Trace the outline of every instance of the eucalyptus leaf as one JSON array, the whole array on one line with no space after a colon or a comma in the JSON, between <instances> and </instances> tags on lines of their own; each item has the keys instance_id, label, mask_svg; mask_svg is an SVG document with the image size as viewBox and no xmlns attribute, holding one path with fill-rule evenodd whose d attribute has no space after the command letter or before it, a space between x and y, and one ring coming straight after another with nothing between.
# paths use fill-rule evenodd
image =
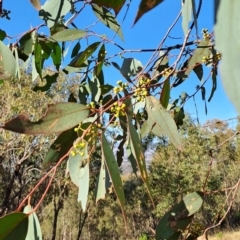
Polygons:
<instances>
[{"instance_id":1,"label":"eucalyptus leaf","mask_svg":"<svg viewBox=\"0 0 240 240\"><path fill-rule=\"evenodd\" d=\"M27 235L25 239L26 240L42 240L42 234L40 225L39 220L35 212L32 212L28 217L28 230ZM34 209L29 205L27 205L22 212L27 214L31 212Z\"/></svg>"},{"instance_id":2,"label":"eucalyptus leaf","mask_svg":"<svg viewBox=\"0 0 240 240\"><path fill-rule=\"evenodd\" d=\"M30 122L28 114L22 114L5 123L1 128L9 130L20 133L35 135L40 134L49 134L61 132L71 128L77 125L81 122L87 117L89 112L88 108L84 105L76 103L72 103L68 102L69 103L58 103L49 107L45 115L41 119L36 122Z\"/></svg>"},{"instance_id":3,"label":"eucalyptus leaf","mask_svg":"<svg viewBox=\"0 0 240 240\"><path fill-rule=\"evenodd\" d=\"M94 4L92 4L92 9L94 13L97 17L104 25L112 30L117 33L119 37L123 40L124 40L122 31L120 26L115 18L107 8L103 7L99 7L98 5Z\"/></svg>"},{"instance_id":4,"label":"eucalyptus leaf","mask_svg":"<svg viewBox=\"0 0 240 240\"><path fill-rule=\"evenodd\" d=\"M52 27L59 22L60 18L66 15L71 9L71 5L70 1L66 0L47 0L41 8L41 9L39 12L39 17L44 20L46 21L48 27L50 28Z\"/></svg>"},{"instance_id":5,"label":"eucalyptus leaf","mask_svg":"<svg viewBox=\"0 0 240 240\"><path fill-rule=\"evenodd\" d=\"M239 51L240 53L240 46L239 42L240 36L240 14L239 16L240 1L236 0L230 1L220 1L217 13L217 20L215 28L216 49L221 52L223 57L220 67L220 71L221 73L223 86L227 95L234 105L240 114L240 81L239 83L240 70L239 66L240 58Z\"/></svg>"},{"instance_id":6,"label":"eucalyptus leaf","mask_svg":"<svg viewBox=\"0 0 240 240\"><path fill-rule=\"evenodd\" d=\"M0 42L0 79L4 80L6 79L10 79L15 76L17 68L15 59L10 49L1 41Z\"/></svg>"}]
</instances>

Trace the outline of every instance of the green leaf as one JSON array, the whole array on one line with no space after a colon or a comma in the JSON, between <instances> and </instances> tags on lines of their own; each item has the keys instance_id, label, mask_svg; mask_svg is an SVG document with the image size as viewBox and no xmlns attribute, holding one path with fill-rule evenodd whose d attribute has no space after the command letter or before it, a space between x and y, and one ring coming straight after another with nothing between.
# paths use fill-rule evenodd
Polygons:
<instances>
[{"instance_id":1,"label":"green leaf","mask_svg":"<svg viewBox=\"0 0 240 240\"><path fill-rule=\"evenodd\" d=\"M73 48L71 55L71 58L74 58L78 53L81 47L79 42L77 42L77 43Z\"/></svg>"},{"instance_id":2,"label":"green leaf","mask_svg":"<svg viewBox=\"0 0 240 240\"><path fill-rule=\"evenodd\" d=\"M192 0L184 0L182 6L182 26L184 34L185 35L187 34L188 30L189 21L190 23L192 19L192 10L193 12Z\"/></svg>"},{"instance_id":3,"label":"green leaf","mask_svg":"<svg viewBox=\"0 0 240 240\"><path fill-rule=\"evenodd\" d=\"M174 110L174 120L178 128L179 128L179 126L183 125L183 120L185 117L184 111L183 107L176 107Z\"/></svg>"},{"instance_id":4,"label":"green leaf","mask_svg":"<svg viewBox=\"0 0 240 240\"><path fill-rule=\"evenodd\" d=\"M100 73L102 69L103 64L105 59L106 54L105 45L103 44L98 53L98 59L97 64L94 69L95 74L97 77Z\"/></svg>"},{"instance_id":5,"label":"green leaf","mask_svg":"<svg viewBox=\"0 0 240 240\"><path fill-rule=\"evenodd\" d=\"M28 217L28 230L27 235L25 239L26 240L42 240L42 234L40 224L37 216L35 212L32 212ZM29 213L33 210L31 206L29 205L28 205L24 208L23 212L27 214L28 213Z\"/></svg>"},{"instance_id":6,"label":"green leaf","mask_svg":"<svg viewBox=\"0 0 240 240\"><path fill-rule=\"evenodd\" d=\"M160 221L157 227L156 232L156 239L179 239L174 237L176 236L174 235L178 234L179 230L185 230L191 222L194 214L200 209L203 203L202 195L203 194L199 192L195 192L193 193L187 194L180 203L174 205L172 209L166 213Z\"/></svg>"},{"instance_id":7,"label":"green leaf","mask_svg":"<svg viewBox=\"0 0 240 240\"><path fill-rule=\"evenodd\" d=\"M69 65L73 67L81 67L84 62L95 52L101 42L96 42L87 47L84 51L80 53L73 59Z\"/></svg>"},{"instance_id":8,"label":"green leaf","mask_svg":"<svg viewBox=\"0 0 240 240\"><path fill-rule=\"evenodd\" d=\"M165 51L160 51L159 54L159 58L154 64L152 69L153 73L152 75L152 79L159 81L161 79L162 75L160 73L164 70L169 67L169 63L168 65L169 60L168 56Z\"/></svg>"},{"instance_id":9,"label":"green leaf","mask_svg":"<svg viewBox=\"0 0 240 240\"><path fill-rule=\"evenodd\" d=\"M135 76L140 72L142 71L143 67L142 63L136 59L132 58L125 58L122 65L121 69L121 73L124 75L126 75L130 77Z\"/></svg>"},{"instance_id":10,"label":"green leaf","mask_svg":"<svg viewBox=\"0 0 240 240\"><path fill-rule=\"evenodd\" d=\"M30 0L30 1L35 9L38 10L42 9L41 8L40 0Z\"/></svg>"},{"instance_id":11,"label":"green leaf","mask_svg":"<svg viewBox=\"0 0 240 240\"><path fill-rule=\"evenodd\" d=\"M58 103L49 107L44 117L39 120L40 121L35 122L31 122L27 114L22 114L5 123L2 127L3 129L10 130L15 132L34 135L41 134L51 134L61 132L71 128L77 125L81 122L87 117L89 112L88 108L84 105L76 103L72 103L68 102L69 103Z\"/></svg>"},{"instance_id":12,"label":"green leaf","mask_svg":"<svg viewBox=\"0 0 240 240\"><path fill-rule=\"evenodd\" d=\"M85 141L84 140L85 146L81 149L77 149L78 152L74 154L75 153L70 153L68 160L68 166L70 177L73 183L78 187L80 187L80 186L79 182L81 177L84 172L83 167L84 169L84 164L87 160L89 157L87 150L88 146L87 142ZM73 151L76 151L74 148Z\"/></svg>"},{"instance_id":13,"label":"green leaf","mask_svg":"<svg viewBox=\"0 0 240 240\"><path fill-rule=\"evenodd\" d=\"M126 150L128 159L130 161L132 168L133 171L136 175L138 170L137 168L137 164L136 160L133 155L130 147L128 145Z\"/></svg>"},{"instance_id":14,"label":"green leaf","mask_svg":"<svg viewBox=\"0 0 240 240\"><path fill-rule=\"evenodd\" d=\"M28 226L28 215L19 212L15 212L4 216L5 217L0 218L0 239L8 240L12 240L16 239L16 235L18 240L25 240L26 234L27 236Z\"/></svg>"},{"instance_id":15,"label":"green leaf","mask_svg":"<svg viewBox=\"0 0 240 240\"><path fill-rule=\"evenodd\" d=\"M178 132L177 127L172 117L169 112L165 109L164 109L160 103L156 98L152 96L148 96L146 99L146 109L148 116L148 118L144 123L141 130L141 134L142 138L148 133L152 131L152 133L158 136L164 135L168 137L170 141L174 144L176 148L180 149L182 148L181 144L181 140L179 135Z\"/></svg>"},{"instance_id":16,"label":"green leaf","mask_svg":"<svg viewBox=\"0 0 240 240\"><path fill-rule=\"evenodd\" d=\"M71 9L71 5L70 1L66 0L47 0L41 8L41 9L39 12L39 17L44 20L46 21L48 27L50 28L59 22L60 18L66 15Z\"/></svg>"},{"instance_id":17,"label":"green leaf","mask_svg":"<svg viewBox=\"0 0 240 240\"><path fill-rule=\"evenodd\" d=\"M14 54L16 63L16 74L19 80L21 79L21 74L19 64L19 60L18 51L16 47L14 47L13 50L14 50Z\"/></svg>"},{"instance_id":18,"label":"green leaf","mask_svg":"<svg viewBox=\"0 0 240 240\"><path fill-rule=\"evenodd\" d=\"M85 140L84 142L82 139L80 143L84 144L84 146L80 148L76 146L73 149L69 156L68 163L68 168L71 180L79 189L78 196L78 201L81 201L81 204L83 211L86 211L88 193L89 189L89 165L90 164L86 163L89 157L88 152L88 144Z\"/></svg>"},{"instance_id":19,"label":"green leaf","mask_svg":"<svg viewBox=\"0 0 240 240\"><path fill-rule=\"evenodd\" d=\"M192 192L194 193L190 193L184 196L182 201L184 202L185 209L187 209L188 215L186 216L190 216L196 213L201 207L203 203L203 199L202 198L203 194L200 192Z\"/></svg>"},{"instance_id":20,"label":"green leaf","mask_svg":"<svg viewBox=\"0 0 240 240\"><path fill-rule=\"evenodd\" d=\"M212 71L212 88L211 93L209 97L208 102L210 102L213 96L215 91L216 91L217 87L217 68L213 66Z\"/></svg>"},{"instance_id":21,"label":"green leaf","mask_svg":"<svg viewBox=\"0 0 240 240\"><path fill-rule=\"evenodd\" d=\"M82 30L76 29L65 29L63 30L58 32L52 35L51 38L52 39L56 41L64 42L67 41L71 41L76 40L82 38L86 36L87 32Z\"/></svg>"},{"instance_id":22,"label":"green leaf","mask_svg":"<svg viewBox=\"0 0 240 240\"><path fill-rule=\"evenodd\" d=\"M57 82L57 79L59 74L57 73L54 74L50 76L50 75L45 76L44 79L46 80L46 84L43 86L36 86L32 89L35 91L40 91L44 92L50 89L51 85L56 82Z\"/></svg>"},{"instance_id":23,"label":"green leaf","mask_svg":"<svg viewBox=\"0 0 240 240\"><path fill-rule=\"evenodd\" d=\"M42 57L45 61L46 60L49 58L53 48L53 42L47 41L39 41L40 46L41 45L42 53Z\"/></svg>"},{"instance_id":24,"label":"green leaf","mask_svg":"<svg viewBox=\"0 0 240 240\"><path fill-rule=\"evenodd\" d=\"M59 22L58 23L51 27L50 30L50 34L51 36L58 32L60 32L66 29L68 29L68 27L66 27L63 23Z\"/></svg>"},{"instance_id":25,"label":"green leaf","mask_svg":"<svg viewBox=\"0 0 240 240\"><path fill-rule=\"evenodd\" d=\"M209 48L210 44L210 40L208 39L204 39L199 43L197 48L194 52L192 56L191 56L186 68L186 71L184 72L185 76L185 78L187 78L191 71L200 63L202 63L203 57L207 57L211 55L211 50Z\"/></svg>"},{"instance_id":26,"label":"green leaf","mask_svg":"<svg viewBox=\"0 0 240 240\"><path fill-rule=\"evenodd\" d=\"M101 22L106 26L118 34L119 37L123 40L124 40L122 31L120 26L116 19L107 8L103 7L99 7L98 5L94 4L92 4L92 9L94 13Z\"/></svg>"},{"instance_id":27,"label":"green leaf","mask_svg":"<svg viewBox=\"0 0 240 240\"><path fill-rule=\"evenodd\" d=\"M154 204L150 187L149 182L147 170L146 165L145 158L141 142L138 134L132 123L131 119L128 118L128 124L129 138L131 151L137 163L139 171L142 179L146 187L150 198L153 204Z\"/></svg>"},{"instance_id":28,"label":"green leaf","mask_svg":"<svg viewBox=\"0 0 240 240\"><path fill-rule=\"evenodd\" d=\"M73 145L74 141L76 140L78 136L76 132L75 133L74 128L72 128L61 133L50 147L50 148L43 161L43 166L41 167L45 168L49 166L50 164L58 162L70 149Z\"/></svg>"},{"instance_id":29,"label":"green leaf","mask_svg":"<svg viewBox=\"0 0 240 240\"><path fill-rule=\"evenodd\" d=\"M205 101L206 90L204 86L201 86L200 88L201 90L202 100Z\"/></svg>"},{"instance_id":30,"label":"green leaf","mask_svg":"<svg viewBox=\"0 0 240 240\"><path fill-rule=\"evenodd\" d=\"M29 32L27 33L20 38L19 43L20 44L19 49L21 51L28 56L32 53L33 47L33 43L32 32Z\"/></svg>"},{"instance_id":31,"label":"green leaf","mask_svg":"<svg viewBox=\"0 0 240 240\"><path fill-rule=\"evenodd\" d=\"M86 105L87 104L87 100L89 95L89 92L87 90L85 85L81 86L79 88L79 94L78 94L80 102L81 103Z\"/></svg>"},{"instance_id":32,"label":"green leaf","mask_svg":"<svg viewBox=\"0 0 240 240\"><path fill-rule=\"evenodd\" d=\"M138 11L137 15L134 21L134 23L135 25L137 21L147 12L154 8L158 5L164 1L162 0L141 0L141 1Z\"/></svg>"},{"instance_id":33,"label":"green leaf","mask_svg":"<svg viewBox=\"0 0 240 240\"><path fill-rule=\"evenodd\" d=\"M32 55L32 62L31 67L32 65L32 81L35 81L39 75L36 69L35 61L35 57L36 56Z\"/></svg>"},{"instance_id":34,"label":"green leaf","mask_svg":"<svg viewBox=\"0 0 240 240\"><path fill-rule=\"evenodd\" d=\"M97 77L93 77L93 79L88 81L91 92L92 97L92 101L97 103L99 101L101 94L101 92L100 83Z\"/></svg>"},{"instance_id":35,"label":"green leaf","mask_svg":"<svg viewBox=\"0 0 240 240\"><path fill-rule=\"evenodd\" d=\"M201 64L197 64L194 68L195 69L193 69L199 80L202 81L203 75L203 68Z\"/></svg>"},{"instance_id":36,"label":"green leaf","mask_svg":"<svg viewBox=\"0 0 240 240\"><path fill-rule=\"evenodd\" d=\"M106 191L106 172L107 174L106 169L104 158L104 156L102 152L101 165L100 172L98 178L97 186L96 191L96 204L99 200L104 199L105 199Z\"/></svg>"},{"instance_id":37,"label":"green leaf","mask_svg":"<svg viewBox=\"0 0 240 240\"><path fill-rule=\"evenodd\" d=\"M59 70L61 63L62 57L61 48L58 43L54 43L53 45L52 54L51 52L51 57L55 66L56 66L56 69Z\"/></svg>"},{"instance_id":38,"label":"green leaf","mask_svg":"<svg viewBox=\"0 0 240 240\"><path fill-rule=\"evenodd\" d=\"M6 32L0 29L0 41L3 41L7 35Z\"/></svg>"},{"instance_id":39,"label":"green leaf","mask_svg":"<svg viewBox=\"0 0 240 240\"><path fill-rule=\"evenodd\" d=\"M102 152L108 171L110 177L112 181L113 186L117 197L119 201L122 211L124 212L125 199L123 187L118 166L112 150L104 134L103 132L101 141L102 145Z\"/></svg>"},{"instance_id":40,"label":"green leaf","mask_svg":"<svg viewBox=\"0 0 240 240\"><path fill-rule=\"evenodd\" d=\"M238 112L240 114L240 83L239 78L240 74L239 61L240 43L239 45L240 33L240 14L239 16L240 1L234 0L236 1L221 1L217 13L217 22L215 27L215 31L216 49L222 53L222 60L220 68L223 86L226 93Z\"/></svg>"},{"instance_id":41,"label":"green leaf","mask_svg":"<svg viewBox=\"0 0 240 240\"><path fill-rule=\"evenodd\" d=\"M87 208L87 203L89 188L89 163L88 163L82 168L80 168L79 183L78 200L78 202L81 202L81 204L83 212L85 212Z\"/></svg>"},{"instance_id":42,"label":"green leaf","mask_svg":"<svg viewBox=\"0 0 240 240\"><path fill-rule=\"evenodd\" d=\"M110 92L113 88L113 86L108 84L104 84L106 85L102 85L100 86L102 95L104 95Z\"/></svg>"},{"instance_id":43,"label":"green leaf","mask_svg":"<svg viewBox=\"0 0 240 240\"><path fill-rule=\"evenodd\" d=\"M160 100L160 102L165 109L167 109L170 97L170 79L168 78L169 79L165 80L162 90Z\"/></svg>"},{"instance_id":44,"label":"green leaf","mask_svg":"<svg viewBox=\"0 0 240 240\"><path fill-rule=\"evenodd\" d=\"M198 29L197 16L196 5L195 0L191 0L192 2L192 7L193 13L194 23L196 31L197 35L198 33Z\"/></svg>"},{"instance_id":45,"label":"green leaf","mask_svg":"<svg viewBox=\"0 0 240 240\"><path fill-rule=\"evenodd\" d=\"M44 60L42 57L42 49L41 44L37 41L34 46L34 51L35 63L35 67L37 72L41 78L42 80L42 71Z\"/></svg>"},{"instance_id":46,"label":"green leaf","mask_svg":"<svg viewBox=\"0 0 240 240\"><path fill-rule=\"evenodd\" d=\"M101 7L112 8L115 12L116 16L118 14L124 4L126 0L92 0L92 3L94 3Z\"/></svg>"},{"instance_id":47,"label":"green leaf","mask_svg":"<svg viewBox=\"0 0 240 240\"><path fill-rule=\"evenodd\" d=\"M10 49L1 41L0 42L0 79L5 80L5 79L9 79L15 76L17 67L15 59Z\"/></svg>"}]
</instances>

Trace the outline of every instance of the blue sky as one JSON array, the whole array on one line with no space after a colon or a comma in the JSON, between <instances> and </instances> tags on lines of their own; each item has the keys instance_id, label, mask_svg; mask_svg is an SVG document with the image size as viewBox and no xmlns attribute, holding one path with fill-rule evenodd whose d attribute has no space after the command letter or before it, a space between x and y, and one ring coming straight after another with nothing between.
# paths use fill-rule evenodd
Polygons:
<instances>
[{"instance_id":1,"label":"blue sky","mask_svg":"<svg viewBox=\"0 0 240 240\"><path fill-rule=\"evenodd\" d=\"M163 37L181 9L181 0L176 1L166 0L156 8L144 15L134 27L132 26L140 1L132 0L129 11L122 28L124 39L124 43L117 35L113 40L126 49L148 49L155 48L161 41ZM11 10L11 20L0 19L0 29L5 30L9 36L17 36L12 42L16 41L25 31L42 23L42 21L38 16L38 12L31 5L29 0L20 1L18 0L5 1L3 8ZM220 76L218 76L218 86L214 96L210 103L207 103L208 115L205 115L205 110L204 103L201 99L201 93L196 95L196 99L199 117L200 122L204 123L206 121L213 118L222 119L226 119L237 116L236 111L226 96L222 87ZM213 1L203 1L202 11L198 22L199 36L202 28L208 28L210 32L213 30ZM179 87L172 90L171 95L173 99L178 97L183 90L190 95L195 91L195 87L199 84L199 80L195 76L193 72L189 78ZM97 20L90 7L87 7L84 11L74 22L79 29L83 29ZM183 32L181 26L181 18L170 36L176 39L167 39L167 46L183 43ZM119 80L123 80L120 74L113 67L104 69L105 81L114 85ZM133 57L141 61L144 66L153 53L130 53L123 56L126 57ZM110 38L115 34L99 22L91 29L100 34L106 34ZM189 100L185 106L185 111L189 112L194 117L196 117L196 112L193 101ZM120 51L115 46L107 46L109 56ZM119 23L121 23L127 7L125 5L117 17ZM211 80L206 85L208 99L212 85ZM121 64L122 60L119 56L112 60ZM47 29L42 28L40 31L46 33ZM67 57L65 61L65 65L70 61ZM92 41L96 41L95 37ZM46 1L41 1L42 4ZM196 33L193 30L193 35ZM73 42L72 46L76 45Z\"/></svg>"}]
</instances>

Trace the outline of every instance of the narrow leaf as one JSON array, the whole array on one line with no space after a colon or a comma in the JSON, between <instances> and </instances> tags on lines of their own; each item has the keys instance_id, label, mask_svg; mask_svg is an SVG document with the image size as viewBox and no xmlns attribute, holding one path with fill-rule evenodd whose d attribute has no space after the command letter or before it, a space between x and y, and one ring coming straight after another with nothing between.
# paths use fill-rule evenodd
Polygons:
<instances>
[{"instance_id":1,"label":"narrow leaf","mask_svg":"<svg viewBox=\"0 0 240 240\"><path fill-rule=\"evenodd\" d=\"M4 80L6 79L10 79L15 76L16 72L16 68L17 68L15 59L10 49L1 41L0 42L0 79Z\"/></svg>"},{"instance_id":2,"label":"narrow leaf","mask_svg":"<svg viewBox=\"0 0 240 240\"><path fill-rule=\"evenodd\" d=\"M40 224L37 216L35 212L32 212L28 217L28 230L27 235L25 239L26 240L42 240L42 234ZM27 214L33 210L31 206L29 205L27 205L24 209L24 211L23 212Z\"/></svg>"},{"instance_id":3,"label":"narrow leaf","mask_svg":"<svg viewBox=\"0 0 240 240\"><path fill-rule=\"evenodd\" d=\"M95 74L97 77L100 73L101 72L104 61L106 54L105 45L103 44L98 53L98 55L97 66L96 64L94 71L95 69Z\"/></svg>"},{"instance_id":4,"label":"narrow leaf","mask_svg":"<svg viewBox=\"0 0 240 240\"><path fill-rule=\"evenodd\" d=\"M59 70L61 63L62 58L62 54L61 49L58 43L55 42L53 45L52 54L51 52L51 57L55 66L57 70Z\"/></svg>"},{"instance_id":5,"label":"narrow leaf","mask_svg":"<svg viewBox=\"0 0 240 240\"><path fill-rule=\"evenodd\" d=\"M92 4L92 9L94 13L97 17L104 25L112 30L117 33L119 37L123 40L123 34L120 26L115 18L107 8L103 7L99 7L98 5L94 4Z\"/></svg>"},{"instance_id":6,"label":"narrow leaf","mask_svg":"<svg viewBox=\"0 0 240 240\"><path fill-rule=\"evenodd\" d=\"M71 58L74 58L78 53L81 47L79 42L77 42L77 43L73 48L71 55Z\"/></svg>"},{"instance_id":7,"label":"narrow leaf","mask_svg":"<svg viewBox=\"0 0 240 240\"><path fill-rule=\"evenodd\" d=\"M124 4L126 0L92 0L92 3L94 3L101 7L112 8L115 12L116 16L118 14Z\"/></svg>"},{"instance_id":8,"label":"narrow leaf","mask_svg":"<svg viewBox=\"0 0 240 240\"><path fill-rule=\"evenodd\" d=\"M240 5L240 1L236 0L230 1L220 1L217 13L217 20L215 28L215 34L216 46L217 50L221 52L223 57L220 68L222 79L223 86L227 95L232 102L236 108L239 114L240 112L240 83L239 78L240 74L239 61L240 43L239 45L240 33L240 17L239 13Z\"/></svg>"},{"instance_id":9,"label":"narrow leaf","mask_svg":"<svg viewBox=\"0 0 240 240\"><path fill-rule=\"evenodd\" d=\"M87 32L82 30L76 29L65 29L63 30L58 32L52 35L51 38L52 39L56 41L64 42L67 41L71 41L76 40L82 38L86 36Z\"/></svg>"},{"instance_id":10,"label":"narrow leaf","mask_svg":"<svg viewBox=\"0 0 240 240\"><path fill-rule=\"evenodd\" d=\"M25 240L26 234L27 236L28 226L28 215L19 212L15 212L4 216L5 217L0 218L0 239L10 239L8 240L16 239L16 235L18 240Z\"/></svg>"},{"instance_id":11,"label":"narrow leaf","mask_svg":"<svg viewBox=\"0 0 240 240\"><path fill-rule=\"evenodd\" d=\"M42 9L41 8L40 0L30 0L30 1L35 9L38 10Z\"/></svg>"},{"instance_id":12,"label":"narrow leaf","mask_svg":"<svg viewBox=\"0 0 240 240\"><path fill-rule=\"evenodd\" d=\"M106 168L104 158L103 152L102 154L101 165L100 172L98 178L96 193L96 203L101 199L105 199L106 191Z\"/></svg>"},{"instance_id":13,"label":"narrow leaf","mask_svg":"<svg viewBox=\"0 0 240 240\"><path fill-rule=\"evenodd\" d=\"M162 90L160 100L161 103L164 108L167 109L170 97L170 79L168 78L169 79L165 80Z\"/></svg>"},{"instance_id":14,"label":"narrow leaf","mask_svg":"<svg viewBox=\"0 0 240 240\"><path fill-rule=\"evenodd\" d=\"M81 204L83 212L85 212L87 208L87 203L89 188L89 164L87 163L84 167L80 169L79 184L78 198L78 202L81 202Z\"/></svg>"},{"instance_id":15,"label":"narrow leaf","mask_svg":"<svg viewBox=\"0 0 240 240\"><path fill-rule=\"evenodd\" d=\"M192 10L193 12L192 0L184 0L182 6L182 26L184 34L185 35L187 34L188 30L189 21L190 23L192 19Z\"/></svg>"},{"instance_id":16,"label":"narrow leaf","mask_svg":"<svg viewBox=\"0 0 240 240\"><path fill-rule=\"evenodd\" d=\"M114 188L116 195L118 199L123 212L124 212L125 199L123 187L118 166L112 150L104 134L103 132L101 141L102 143L102 151L105 162Z\"/></svg>"},{"instance_id":17,"label":"narrow leaf","mask_svg":"<svg viewBox=\"0 0 240 240\"><path fill-rule=\"evenodd\" d=\"M58 103L49 107L44 117L39 120L40 121L35 122L31 122L27 114L22 114L5 123L2 128L16 132L21 133L34 135L41 134L51 134L61 132L71 128L77 125L81 122L87 117L89 112L88 108L84 105L76 103L72 103Z\"/></svg>"},{"instance_id":18,"label":"narrow leaf","mask_svg":"<svg viewBox=\"0 0 240 240\"><path fill-rule=\"evenodd\" d=\"M96 42L87 47L84 51L80 53L71 61L69 65L73 67L81 67L84 62L95 52L98 47L100 43L101 42Z\"/></svg>"},{"instance_id":19,"label":"narrow leaf","mask_svg":"<svg viewBox=\"0 0 240 240\"><path fill-rule=\"evenodd\" d=\"M154 206L154 204L150 187L149 182L148 175L147 171L145 158L141 142L138 134L132 123L131 119L128 118L128 126L130 142L131 151L133 155L136 160L138 166L139 172L140 170L141 177L146 187L150 198L153 204Z\"/></svg>"},{"instance_id":20,"label":"narrow leaf","mask_svg":"<svg viewBox=\"0 0 240 240\"><path fill-rule=\"evenodd\" d=\"M217 87L217 71L216 67L213 67L212 72L212 88L211 93L209 97L208 102L210 102L213 96L215 91L216 91Z\"/></svg>"},{"instance_id":21,"label":"narrow leaf","mask_svg":"<svg viewBox=\"0 0 240 240\"><path fill-rule=\"evenodd\" d=\"M141 1L138 11L137 15L134 21L134 23L135 25L137 21L147 12L154 8L158 5L164 1L162 0L154 0L156 1L150 0L141 0Z\"/></svg>"},{"instance_id":22,"label":"narrow leaf","mask_svg":"<svg viewBox=\"0 0 240 240\"><path fill-rule=\"evenodd\" d=\"M42 49L41 44L37 41L39 40L37 40L34 46L34 51L35 63L35 67L37 72L41 78L42 80L42 71L44 60L42 57Z\"/></svg>"}]
</instances>

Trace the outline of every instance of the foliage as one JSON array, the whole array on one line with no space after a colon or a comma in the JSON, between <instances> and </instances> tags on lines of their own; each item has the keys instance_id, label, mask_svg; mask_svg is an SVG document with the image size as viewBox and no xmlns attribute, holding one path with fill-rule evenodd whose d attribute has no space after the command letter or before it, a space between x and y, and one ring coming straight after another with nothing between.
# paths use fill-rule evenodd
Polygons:
<instances>
[{"instance_id":1,"label":"foliage","mask_svg":"<svg viewBox=\"0 0 240 240\"><path fill-rule=\"evenodd\" d=\"M115 41L116 34L123 41L122 23L117 20L118 13L126 5L126 15L131 2L126 4L124 0L113 1L99 0L88 1L48 0L40 7L40 0L33 0L32 5L38 12L43 22L40 26L32 28L16 39L9 37L5 30L0 30L0 86L10 102L1 96L2 108L1 130L3 137L2 176L10 178L2 205L1 214L7 213L10 209L17 211L0 219L3 225L10 221L9 226L1 233L3 237L14 234L28 219L28 234L26 229L21 234L30 238L30 234L41 236L39 228L37 233L30 233L33 222L38 225L38 221L34 212L39 208L48 191L53 192L51 197L54 201L53 240L56 235L58 215L69 186L68 181L64 177L64 169L78 189L78 198L84 213L88 208L87 201L95 198L90 192L92 185L96 187L96 202L102 201L108 191L113 192L120 206L127 227L126 211L128 207L125 196L119 169L123 161L123 156L127 155L136 174L137 169L153 205L157 213L160 202L158 190L148 173L142 142L143 138L150 134L160 137L165 136L166 144L172 143L177 149L171 151L180 156L170 175L177 186L169 188L165 186L165 198L174 196L172 210L165 214L153 231L159 239L177 239L187 231L198 211L204 208L203 201L207 192L222 187L221 182L224 178L227 168L206 177L200 193L196 191L201 187L188 188L194 178L201 184L204 177L195 172L187 163L189 151L189 144L183 144L178 130L183 123L184 115L184 104L200 92L207 111L205 83L210 79L205 77L204 72L211 76L213 85L208 101L211 100L216 89L216 78L218 71L218 65L223 53L222 72L225 85L230 86L226 71L233 60L236 65L239 57L234 49L238 47L236 31L230 31L232 26L238 26L239 15L235 11L232 17L228 17L239 4L236 0L228 3L221 2L215 13L218 18L216 22L216 47L214 34L203 28L201 37L198 33L198 22L203 0L196 5L196 1L184 0L182 6L182 13L184 38L183 43L164 48L171 30L175 27L180 15L176 19L150 59L145 65L135 58L124 56L128 51ZM113 38L109 38L90 29L94 24L84 29L78 29L73 21L89 7L100 22L114 32ZM179 98L174 100L170 98L172 89L177 87L189 78L193 71L200 80L195 93L190 96L184 91ZM146 13L158 6L164 1L141 0L134 24ZM111 65L125 78L114 86L105 81L104 73ZM238 96L239 88L236 82L228 92L238 109L239 105ZM74 43L71 53L71 59L66 66L63 60L68 42ZM191 149L190 164L194 163L201 155L196 147ZM234 173L230 183L237 182L231 193L234 199L239 184ZM16 158L7 163L3 159L9 158L7 149L10 144L12 154L17 154ZM193 133L192 126L188 126L184 135L189 141ZM13 184L18 176L20 183L15 197L13 191ZM0 16L9 19L9 11L0 7ZM235 65L231 77L235 82L238 75L239 68ZM118 49L112 56L107 52L110 44ZM215 148L209 148L212 166L214 161ZM19 213L28 200L28 208L24 216ZM224 28L229 29L230 44L225 38ZM76 83L70 87L72 75L76 76ZM195 27L196 34L190 42L190 34ZM117 216L115 224L124 228ZM31 76L33 86L25 85ZM116 62L116 56L122 56L122 62ZM49 70L45 67L50 61L53 65ZM57 199L55 187L60 182ZM98 227L106 234L106 229L103 225ZM214 135L216 142L220 134L215 132ZM216 208L207 214L214 216ZM108 135L110 131L117 133L112 137ZM40 34L40 29L46 31L46 35ZM24 190L24 199L22 188L28 188L29 192ZM115 229L111 226L107 230L111 232ZM30 165L33 173L28 175ZM6 43L8 38L11 42L8 47ZM166 233L162 235L162 229L167 229ZM90 179L94 179L97 183L91 183ZM185 239L193 237L185 234ZM15 135L19 133L32 136ZM117 149L116 159L113 151ZM114 211L107 217L113 217ZM23 72L28 67L27 75ZM212 138L206 139L211 144ZM229 179L225 184L228 188ZM114 205L116 212L119 207ZM180 169L174 168L180 164ZM21 215L20 221L15 221ZM78 238L81 234L80 228L78 234ZM234 143L230 148L235 149ZM96 166L97 172L92 171ZM47 145L49 150L45 153ZM227 167L232 165L224 163Z\"/></svg>"}]
</instances>

